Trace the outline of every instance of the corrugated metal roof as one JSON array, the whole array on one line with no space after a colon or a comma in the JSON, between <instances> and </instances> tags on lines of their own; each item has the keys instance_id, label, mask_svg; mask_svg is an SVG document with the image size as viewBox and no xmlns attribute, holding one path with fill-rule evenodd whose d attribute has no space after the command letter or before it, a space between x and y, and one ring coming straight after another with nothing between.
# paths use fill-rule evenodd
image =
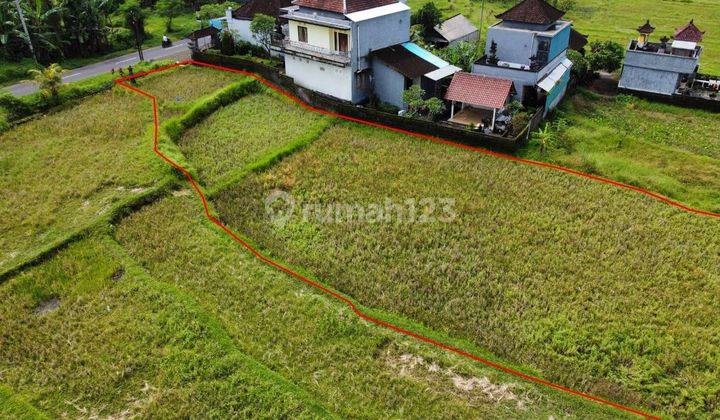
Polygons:
<instances>
[{"instance_id":1,"label":"corrugated metal roof","mask_svg":"<svg viewBox=\"0 0 720 420\"><path fill-rule=\"evenodd\" d=\"M449 42L459 39L478 31L476 27L462 14L458 14L444 21L439 25L435 25L434 29L439 35Z\"/></svg>"},{"instance_id":2,"label":"corrugated metal roof","mask_svg":"<svg viewBox=\"0 0 720 420\"><path fill-rule=\"evenodd\" d=\"M411 42L407 42L402 44L402 46L412 53L416 55L424 60L429 62L433 64L438 68L446 66L450 64L426 50L422 48L416 44Z\"/></svg>"},{"instance_id":3,"label":"corrugated metal roof","mask_svg":"<svg viewBox=\"0 0 720 420\"><path fill-rule=\"evenodd\" d=\"M564 60L539 82L538 81L538 86L545 91L549 93L555 86L565 73L567 71L572 67L572 63L569 59L565 58Z\"/></svg>"},{"instance_id":4,"label":"corrugated metal roof","mask_svg":"<svg viewBox=\"0 0 720 420\"><path fill-rule=\"evenodd\" d=\"M437 81L461 71L461 69L457 67L452 65L448 65L426 74L424 76L434 81Z\"/></svg>"},{"instance_id":5,"label":"corrugated metal roof","mask_svg":"<svg viewBox=\"0 0 720 420\"><path fill-rule=\"evenodd\" d=\"M403 44L398 44L372 52L373 57L381 60L389 67L408 78L414 79L438 69L439 67L425 60L404 47Z\"/></svg>"}]
</instances>

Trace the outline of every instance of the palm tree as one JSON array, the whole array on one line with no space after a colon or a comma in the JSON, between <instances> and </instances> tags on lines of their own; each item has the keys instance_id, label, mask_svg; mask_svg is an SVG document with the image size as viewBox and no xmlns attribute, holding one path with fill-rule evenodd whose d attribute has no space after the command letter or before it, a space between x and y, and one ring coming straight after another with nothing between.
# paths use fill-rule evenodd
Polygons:
<instances>
[{"instance_id":1,"label":"palm tree","mask_svg":"<svg viewBox=\"0 0 720 420\"><path fill-rule=\"evenodd\" d=\"M33 69L28 72L30 73L38 84L43 95L50 98L56 98L58 95L60 87L62 83L62 75L63 69L59 64L54 63L49 66L41 70Z\"/></svg>"}]
</instances>

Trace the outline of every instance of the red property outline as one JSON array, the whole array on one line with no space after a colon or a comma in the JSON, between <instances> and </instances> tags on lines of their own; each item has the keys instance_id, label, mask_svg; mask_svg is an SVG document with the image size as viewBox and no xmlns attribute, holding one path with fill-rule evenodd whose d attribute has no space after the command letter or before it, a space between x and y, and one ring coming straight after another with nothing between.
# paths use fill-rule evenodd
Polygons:
<instances>
[{"instance_id":1,"label":"red property outline","mask_svg":"<svg viewBox=\"0 0 720 420\"><path fill-rule=\"evenodd\" d=\"M284 90L274 85L260 76L247 71L232 69L193 60L188 60L115 80L118 85L135 92L149 99L153 106L154 128L153 149L154 153L185 176L200 198L206 217L261 261L307 284L344 303L361 319L440 348L514 376L625 412L651 419L660 419L657 416L567 387L514 369L472 354L461 349L422 335L364 313L348 298L276 262L259 252L211 214L206 196L196 181L186 169L159 151L159 123L157 98L153 95L126 83L126 81L184 65L195 65L242 74L255 79L272 89L282 94L306 109L323 114L408 135L425 139L455 147L534 166L546 167L641 193L688 212L720 219L720 214L689 207L658 194L644 189L560 166L516 157L476 147L455 143L448 140L395 128L372 122L345 116L310 106Z\"/></svg>"}]
</instances>

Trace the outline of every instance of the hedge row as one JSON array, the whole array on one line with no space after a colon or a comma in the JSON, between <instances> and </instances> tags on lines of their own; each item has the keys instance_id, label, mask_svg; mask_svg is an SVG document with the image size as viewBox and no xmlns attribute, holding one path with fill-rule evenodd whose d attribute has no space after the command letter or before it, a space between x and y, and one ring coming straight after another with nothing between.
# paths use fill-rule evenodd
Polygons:
<instances>
[{"instance_id":1,"label":"hedge row","mask_svg":"<svg viewBox=\"0 0 720 420\"><path fill-rule=\"evenodd\" d=\"M185 131L197 124L220 108L230 104L245 96L255 93L259 93L264 89L260 83L255 80L244 80L232 84L220 90L216 93L209 97L201 100L190 108L190 110L181 116L172 118L163 124L164 131L173 142L177 142Z\"/></svg>"}]
</instances>

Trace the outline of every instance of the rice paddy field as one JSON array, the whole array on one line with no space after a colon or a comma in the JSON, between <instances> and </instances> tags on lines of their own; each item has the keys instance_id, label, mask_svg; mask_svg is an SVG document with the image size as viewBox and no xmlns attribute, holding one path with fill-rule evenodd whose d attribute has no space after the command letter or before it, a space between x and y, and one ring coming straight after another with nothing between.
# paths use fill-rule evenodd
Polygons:
<instances>
[{"instance_id":1,"label":"rice paddy field","mask_svg":"<svg viewBox=\"0 0 720 420\"><path fill-rule=\"evenodd\" d=\"M715 303L720 289L720 226L713 220L690 215L640 195L541 168L534 168L372 128L342 124L331 129L304 151L220 194L215 203L224 220L277 257L306 270L367 306L391 311L468 340L514 362L540 369L544 376L619 401L643 405L676 417L718 412L718 317L720 310ZM271 223L265 212L265 198L280 190L292 196L297 209L340 202L367 208L373 203L453 199L456 218L447 223L339 222L303 216L298 209L285 223Z\"/></svg>"},{"instance_id":2,"label":"rice paddy field","mask_svg":"<svg viewBox=\"0 0 720 420\"><path fill-rule=\"evenodd\" d=\"M649 19L656 28L652 36L656 41L664 35L670 37L676 29L682 26L692 18L697 26L706 32L703 42L704 51L701 57L700 72L712 74L720 74L720 22L720 5L717 0L639 0L635 1L621 0L576 0L574 8L563 17L573 21L575 28L582 33L590 36L589 40L613 40L625 46L637 34L636 29ZM482 20L483 31L498 20L494 16L513 6L517 2L509 1L486 1L483 14L480 0L408 0L408 4L414 10L431 1L435 3L442 12L444 17L449 17L459 13L465 14L478 28Z\"/></svg>"},{"instance_id":3,"label":"rice paddy field","mask_svg":"<svg viewBox=\"0 0 720 420\"><path fill-rule=\"evenodd\" d=\"M249 93L221 107L186 130L174 144L163 134L161 148L196 173L217 217L265 253L346 296L371 315L512 368L669 418L720 415L719 307L720 224L687 214L641 195L540 168L535 168L398 134L314 115L268 91ZM206 219L201 204L190 186L151 152L151 110L146 98L116 89L11 129L0 137L0 183L16 193L2 205L0 251L21 249L2 269L30 261L27 267L0 278L0 368L0 417L267 417L618 418L622 412L525 381L361 320L342 303L259 261ZM244 77L201 68L184 67L140 79L137 86L157 96L162 124L210 103L216 91ZM680 136L650 136L667 128L661 123L646 123L636 133L648 140L633 147L659 151L666 162L681 166L716 158L716 144L708 136L690 144ZM297 210L308 204L320 209L339 204L356 209L410 201L420 216L442 212L446 219L332 220L305 217ZM600 112L580 98L570 104L567 130L587 130L585 120L609 127L621 120L621 106ZM296 209L281 223L267 218L266 199L279 193L293 198ZM622 107L666 120L673 110L622 100ZM715 123L711 115L677 113L688 127ZM90 212L69 189L78 182ZM39 220L52 228L52 235L37 235ZM20 204L26 211L22 219L9 209ZM697 160L680 161L680 151ZM63 179L62 189L48 180Z\"/></svg>"},{"instance_id":4,"label":"rice paddy field","mask_svg":"<svg viewBox=\"0 0 720 420\"><path fill-rule=\"evenodd\" d=\"M167 183L171 176L168 167L148 152L151 142L152 109L146 99L120 88L113 89L19 126L0 135L0 204L0 273L29 257L37 254L113 213L118 207L149 193ZM180 112L195 100L237 78L234 74L192 67L174 71L161 77L155 75L141 81L140 86L158 95L162 116Z\"/></svg>"},{"instance_id":5,"label":"rice paddy field","mask_svg":"<svg viewBox=\"0 0 720 420\"><path fill-rule=\"evenodd\" d=\"M181 150L193 163L198 169L201 180L208 186L214 186L223 181L231 178L239 171L244 171L247 166L270 155L290 144L301 142L309 135L315 137L326 128L329 123L328 117L305 112L281 95L266 91L245 97L213 114L207 119L184 133L178 143Z\"/></svg>"}]
</instances>

